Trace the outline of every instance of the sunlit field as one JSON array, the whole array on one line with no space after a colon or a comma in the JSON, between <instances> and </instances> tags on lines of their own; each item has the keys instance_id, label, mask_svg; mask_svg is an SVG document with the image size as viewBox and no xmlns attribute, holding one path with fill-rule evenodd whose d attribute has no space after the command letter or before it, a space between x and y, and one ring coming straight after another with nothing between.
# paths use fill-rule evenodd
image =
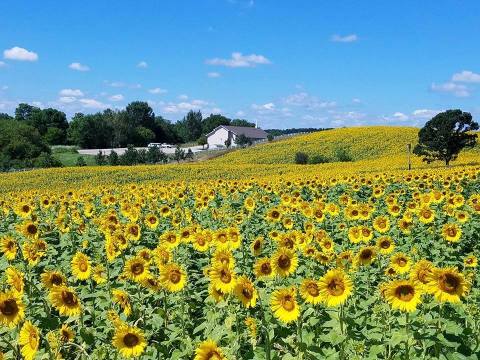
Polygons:
<instances>
[{"instance_id":1,"label":"sunlit field","mask_svg":"<svg viewBox=\"0 0 480 360\"><path fill-rule=\"evenodd\" d=\"M389 141L381 151L371 150L355 136L359 129L331 130L349 132L355 162L314 165L293 165L287 149L280 158L276 150L303 141L307 137L330 137L327 131L240 150L206 163L158 166L64 168L1 175L0 270L0 348L5 359L117 359L125 358L152 359L405 359L475 359L480 350L480 292L477 266L480 253L480 171L477 148L461 155L454 167L428 166L413 158L414 171L405 171L404 141L416 139L408 131L399 145ZM233 158L244 159L244 164L232 165Z\"/></svg>"}]
</instances>

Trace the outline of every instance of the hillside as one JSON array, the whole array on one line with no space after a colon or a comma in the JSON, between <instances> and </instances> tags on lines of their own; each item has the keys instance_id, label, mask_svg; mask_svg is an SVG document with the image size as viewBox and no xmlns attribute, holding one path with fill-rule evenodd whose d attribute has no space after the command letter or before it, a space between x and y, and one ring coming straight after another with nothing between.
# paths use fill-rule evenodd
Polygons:
<instances>
[{"instance_id":1,"label":"hillside","mask_svg":"<svg viewBox=\"0 0 480 360\"><path fill-rule=\"evenodd\" d=\"M369 160L373 162L383 161L384 158L400 160L405 164L406 154L406 147L409 142L414 147L417 141L418 128L408 127L374 126L370 127L356 127L335 129L297 136L286 139L234 151L211 161L217 163L234 164L277 164L294 163L295 152L306 152L309 156L320 155L325 156L335 163L335 150L344 149L348 152L355 162ZM464 160L470 161L471 156L480 155L479 146L463 155ZM419 164L419 159L412 155L412 162Z\"/></svg>"}]
</instances>

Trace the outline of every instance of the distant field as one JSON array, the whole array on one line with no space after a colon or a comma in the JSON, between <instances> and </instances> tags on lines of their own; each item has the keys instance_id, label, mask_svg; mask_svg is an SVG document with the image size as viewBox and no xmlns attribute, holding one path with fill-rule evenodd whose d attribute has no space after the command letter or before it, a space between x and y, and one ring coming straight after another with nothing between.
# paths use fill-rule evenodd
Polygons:
<instances>
[{"instance_id":1,"label":"distant field","mask_svg":"<svg viewBox=\"0 0 480 360\"><path fill-rule=\"evenodd\" d=\"M82 155L78 154L75 148L65 147L57 147L52 149L53 156L61 162L63 166L68 167L77 166L77 161L79 157L83 157L87 166L95 166L95 157L91 155Z\"/></svg>"}]
</instances>

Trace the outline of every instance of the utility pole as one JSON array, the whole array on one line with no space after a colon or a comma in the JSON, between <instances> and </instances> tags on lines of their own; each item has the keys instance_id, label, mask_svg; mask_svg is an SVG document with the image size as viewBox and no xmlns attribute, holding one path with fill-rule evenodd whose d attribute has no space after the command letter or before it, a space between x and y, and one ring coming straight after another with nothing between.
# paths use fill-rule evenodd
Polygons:
<instances>
[{"instance_id":1,"label":"utility pole","mask_svg":"<svg viewBox=\"0 0 480 360\"><path fill-rule=\"evenodd\" d=\"M407 152L408 166L408 170L411 170L411 143L408 143L407 146Z\"/></svg>"}]
</instances>

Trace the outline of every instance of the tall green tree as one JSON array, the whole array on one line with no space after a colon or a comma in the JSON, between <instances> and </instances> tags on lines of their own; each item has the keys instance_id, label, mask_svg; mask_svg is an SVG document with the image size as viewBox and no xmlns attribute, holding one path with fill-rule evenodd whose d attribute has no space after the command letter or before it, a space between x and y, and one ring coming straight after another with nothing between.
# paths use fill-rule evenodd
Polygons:
<instances>
[{"instance_id":1,"label":"tall green tree","mask_svg":"<svg viewBox=\"0 0 480 360\"><path fill-rule=\"evenodd\" d=\"M202 134L202 115L200 111L196 111L190 110L187 114L182 120L178 122L176 127L179 135L184 142L196 141Z\"/></svg>"},{"instance_id":2,"label":"tall green tree","mask_svg":"<svg viewBox=\"0 0 480 360\"><path fill-rule=\"evenodd\" d=\"M479 125L472 118L471 114L458 109L456 110L448 110L438 114L426 123L424 127L418 132L418 142L413 151L416 155L423 157L423 161L430 163L437 160L444 161L447 167L451 161L456 159L461 150L474 147L476 143L477 135L471 132L479 129Z\"/></svg>"},{"instance_id":3,"label":"tall green tree","mask_svg":"<svg viewBox=\"0 0 480 360\"><path fill-rule=\"evenodd\" d=\"M221 125L230 125L230 119L222 115L218 114L210 114L209 116L203 119L202 124L202 134L207 134L209 133L217 127Z\"/></svg>"}]
</instances>

